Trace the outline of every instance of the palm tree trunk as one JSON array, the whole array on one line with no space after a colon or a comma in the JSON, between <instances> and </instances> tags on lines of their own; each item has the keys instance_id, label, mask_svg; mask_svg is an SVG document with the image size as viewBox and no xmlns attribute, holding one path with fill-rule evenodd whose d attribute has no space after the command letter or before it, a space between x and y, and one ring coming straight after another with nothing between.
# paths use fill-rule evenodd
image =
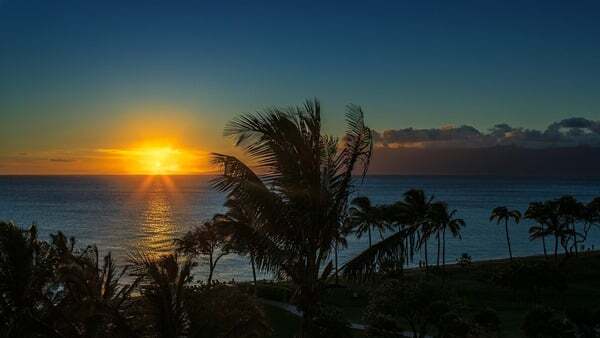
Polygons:
<instances>
[{"instance_id":1,"label":"palm tree trunk","mask_svg":"<svg viewBox=\"0 0 600 338\"><path fill-rule=\"evenodd\" d=\"M338 267L338 243L336 239L335 246L335 251L334 249L335 256L335 281L336 285L339 285Z\"/></svg>"},{"instance_id":2,"label":"palm tree trunk","mask_svg":"<svg viewBox=\"0 0 600 338\"><path fill-rule=\"evenodd\" d=\"M372 244L371 228L369 224L368 231L369 246L369 250L371 248Z\"/></svg>"},{"instance_id":3,"label":"palm tree trunk","mask_svg":"<svg viewBox=\"0 0 600 338\"><path fill-rule=\"evenodd\" d=\"M511 247L509 234L508 229L508 219L506 219L505 222L505 228L506 236L508 247L510 260L512 261L513 258L512 253Z\"/></svg>"},{"instance_id":4,"label":"palm tree trunk","mask_svg":"<svg viewBox=\"0 0 600 338\"><path fill-rule=\"evenodd\" d=\"M425 263L425 267L427 271L428 269L428 260L427 239L426 239L424 243L424 247Z\"/></svg>"},{"instance_id":5,"label":"palm tree trunk","mask_svg":"<svg viewBox=\"0 0 600 338\"><path fill-rule=\"evenodd\" d=\"M256 292L257 282L256 274L255 263L254 255L252 252L250 256L251 262L251 264L253 276L253 281L255 290Z\"/></svg>"},{"instance_id":6,"label":"palm tree trunk","mask_svg":"<svg viewBox=\"0 0 600 338\"><path fill-rule=\"evenodd\" d=\"M545 240L546 234L545 236L543 225L542 227L542 238L543 250L545 259L549 258L547 256L546 240L545 242Z\"/></svg>"},{"instance_id":7,"label":"palm tree trunk","mask_svg":"<svg viewBox=\"0 0 600 338\"><path fill-rule=\"evenodd\" d=\"M439 230L436 235L437 243L437 259L436 266L439 267L440 265L440 252L441 246Z\"/></svg>"},{"instance_id":8,"label":"palm tree trunk","mask_svg":"<svg viewBox=\"0 0 600 338\"><path fill-rule=\"evenodd\" d=\"M445 261L446 263L445 256L446 258L445 251L446 246L445 243L445 234L446 230L444 227L443 232L443 252L442 256L443 262L443 266L445 266Z\"/></svg>"},{"instance_id":9,"label":"palm tree trunk","mask_svg":"<svg viewBox=\"0 0 600 338\"><path fill-rule=\"evenodd\" d=\"M559 239L557 235L555 235L555 245L554 252L555 262L558 258L557 255L558 247L558 243Z\"/></svg>"},{"instance_id":10,"label":"palm tree trunk","mask_svg":"<svg viewBox=\"0 0 600 338\"><path fill-rule=\"evenodd\" d=\"M209 274L207 280L207 284L210 288L211 285L213 273L213 257L212 253L210 254L209 255Z\"/></svg>"},{"instance_id":11,"label":"palm tree trunk","mask_svg":"<svg viewBox=\"0 0 600 338\"><path fill-rule=\"evenodd\" d=\"M575 256L578 257L578 244L576 228L575 223L574 221L572 225L574 241L575 249Z\"/></svg>"}]
</instances>

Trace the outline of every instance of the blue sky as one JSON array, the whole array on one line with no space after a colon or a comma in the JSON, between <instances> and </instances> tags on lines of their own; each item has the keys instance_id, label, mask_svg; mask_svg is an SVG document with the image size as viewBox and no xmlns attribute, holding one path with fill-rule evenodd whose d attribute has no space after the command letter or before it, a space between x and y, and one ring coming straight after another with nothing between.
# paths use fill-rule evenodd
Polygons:
<instances>
[{"instance_id":1,"label":"blue sky","mask_svg":"<svg viewBox=\"0 0 600 338\"><path fill-rule=\"evenodd\" d=\"M129 136L123 125L154 123L179 136L186 145L215 151L228 147L220 135L223 125L239 112L256 110L266 106L296 104L309 97L319 97L328 113L325 120L332 133L341 133L344 106L351 102L364 106L370 126L378 130L412 127L422 128L468 124L485 131L497 123L544 130L551 122L574 116L600 120L600 3L596 1L403 1L317 2L137 1L60 1L3 0L0 7L0 153L62 149L111 147L134 142L134 137L146 137L143 132Z\"/></svg>"}]
</instances>

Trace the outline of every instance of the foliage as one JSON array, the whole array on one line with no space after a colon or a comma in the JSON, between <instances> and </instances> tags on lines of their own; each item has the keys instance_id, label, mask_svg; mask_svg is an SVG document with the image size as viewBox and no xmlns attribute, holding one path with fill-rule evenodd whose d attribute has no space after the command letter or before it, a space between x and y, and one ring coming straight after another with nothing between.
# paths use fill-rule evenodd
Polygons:
<instances>
[{"instance_id":1,"label":"foliage","mask_svg":"<svg viewBox=\"0 0 600 338\"><path fill-rule=\"evenodd\" d=\"M529 311L525 316L521 328L526 337L535 338L563 338L576 337L576 330L574 324L563 314L548 307L536 306Z\"/></svg>"},{"instance_id":2,"label":"foliage","mask_svg":"<svg viewBox=\"0 0 600 338\"><path fill-rule=\"evenodd\" d=\"M214 271L219 260L224 256L228 254L230 248L227 244L226 235L223 231L223 228L219 226L221 216L217 215L210 221L205 222L201 225L187 232L181 239L175 239L176 248L179 253L187 254L191 259L201 255L207 257L208 261L209 273L207 279L207 284L211 286Z\"/></svg>"},{"instance_id":3,"label":"foliage","mask_svg":"<svg viewBox=\"0 0 600 338\"><path fill-rule=\"evenodd\" d=\"M501 327L501 323L497 313L493 308L487 307L478 311L474 314L473 319L474 323L480 327L483 331L488 332L496 332L500 331Z\"/></svg>"},{"instance_id":4,"label":"foliage","mask_svg":"<svg viewBox=\"0 0 600 338\"><path fill-rule=\"evenodd\" d=\"M263 311L257 304L254 297L244 292L240 288L224 285L217 285L213 287L198 287L186 289L185 309L190 319L189 337L202 338L223 338L227 337L238 338L269 337L271 330Z\"/></svg>"},{"instance_id":5,"label":"foliage","mask_svg":"<svg viewBox=\"0 0 600 338\"><path fill-rule=\"evenodd\" d=\"M134 275L141 279L141 292L143 299L144 315L148 317L153 330L161 338L172 338L182 336L188 330L189 320L184 310L185 288L192 281L191 271L194 263L189 259L182 261L176 254L172 254L160 257L152 257L142 252L133 252L130 259L134 267Z\"/></svg>"},{"instance_id":6,"label":"foliage","mask_svg":"<svg viewBox=\"0 0 600 338\"><path fill-rule=\"evenodd\" d=\"M53 335L58 334L47 323L47 319L51 316L49 304L51 300L44 290L47 286L51 284L54 276L53 270L54 262L48 245L37 239L37 228L33 226L27 230L21 230L12 223L0 222L0 319L0 329L7 337L32 336L43 334Z\"/></svg>"},{"instance_id":7,"label":"foliage","mask_svg":"<svg viewBox=\"0 0 600 338\"><path fill-rule=\"evenodd\" d=\"M338 309L332 306L321 306L317 312L310 336L316 338L345 338L352 337L352 335L349 322L344 317L342 312Z\"/></svg>"},{"instance_id":8,"label":"foliage","mask_svg":"<svg viewBox=\"0 0 600 338\"><path fill-rule=\"evenodd\" d=\"M258 283L256 289L256 296L260 298L276 301L283 302L289 302L291 295L290 289L286 287L280 285L269 283Z\"/></svg>"},{"instance_id":9,"label":"foliage","mask_svg":"<svg viewBox=\"0 0 600 338\"><path fill-rule=\"evenodd\" d=\"M462 267L466 267L472 265L472 257L467 253L462 253L460 257L458 258L457 259L457 264L458 264Z\"/></svg>"},{"instance_id":10,"label":"foliage","mask_svg":"<svg viewBox=\"0 0 600 338\"><path fill-rule=\"evenodd\" d=\"M497 284L508 288L525 299L531 299L535 301L539 299L542 291L548 290L560 293L564 293L568 287L567 278L560 268L554 264L546 262L514 262L501 271L496 277Z\"/></svg>"},{"instance_id":11,"label":"foliage","mask_svg":"<svg viewBox=\"0 0 600 338\"><path fill-rule=\"evenodd\" d=\"M374 336L393 337L402 335L403 323L407 323L410 332L416 337L423 337L435 330L439 332L447 328L443 325L449 324L439 320L458 307L453 297L447 292L439 281L430 278L428 279L419 279L415 281L386 280L376 289L372 292L371 297L365 316L369 327L368 332Z\"/></svg>"}]
</instances>

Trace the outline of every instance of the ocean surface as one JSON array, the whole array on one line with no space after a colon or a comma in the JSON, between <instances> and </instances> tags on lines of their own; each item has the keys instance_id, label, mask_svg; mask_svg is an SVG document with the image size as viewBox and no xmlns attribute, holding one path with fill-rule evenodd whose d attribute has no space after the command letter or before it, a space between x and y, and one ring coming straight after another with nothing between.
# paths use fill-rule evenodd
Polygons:
<instances>
[{"instance_id":1,"label":"ocean surface","mask_svg":"<svg viewBox=\"0 0 600 338\"><path fill-rule=\"evenodd\" d=\"M95 243L103 253L111 251L119 263L126 264L129 250L138 248L159 253L170 252L174 238L223 210L224 195L210 189L210 176L0 176L0 220L10 220L22 227L37 223L42 239L60 230L68 236L74 236L79 247ZM555 198L569 193L585 203L600 194L600 178L559 178L424 176L369 176L364 183L357 185L357 194L369 196L375 204L390 203L399 200L407 189L418 188L448 203L451 209L458 209L458 216L466 221L461 240L451 239L447 241L447 261L452 262L463 253L468 253L475 260L506 257L508 255L504 228L488 221L490 212L496 206L504 205L524 211L529 202ZM246 258L229 254L217 265L216 278L222 281L251 279L251 271ZM510 231L514 256L542 253L541 242L529 242L527 231L532 222L526 220L518 224L510 224ZM350 238L348 247L340 252L340 264L367 247L367 239ZM593 229L585 246L600 248L600 231ZM207 270L200 264L196 271L196 279L203 279ZM430 262L435 260L435 249L431 243Z\"/></svg>"}]
</instances>

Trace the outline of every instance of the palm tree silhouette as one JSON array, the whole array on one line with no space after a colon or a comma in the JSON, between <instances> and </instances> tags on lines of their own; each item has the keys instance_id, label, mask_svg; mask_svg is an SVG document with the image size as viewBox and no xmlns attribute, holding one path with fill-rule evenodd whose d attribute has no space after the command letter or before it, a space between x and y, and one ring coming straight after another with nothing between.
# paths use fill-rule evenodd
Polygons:
<instances>
[{"instance_id":1,"label":"palm tree silhouette","mask_svg":"<svg viewBox=\"0 0 600 338\"><path fill-rule=\"evenodd\" d=\"M387 223L392 224L398 228L397 232L374 244L344 264L342 268L346 277L350 279L359 280L367 279L377 272L382 263L391 260L403 265L405 260L412 257L415 249L425 249L425 239L431 235L429 231L428 218L430 207L433 197L428 198L422 190L413 189L406 192L403 200L395 203L391 206L382 207L382 217Z\"/></svg>"},{"instance_id":2,"label":"palm tree silhouette","mask_svg":"<svg viewBox=\"0 0 600 338\"><path fill-rule=\"evenodd\" d=\"M261 238L259 222L259 216L256 209L249 208L234 196L229 196L225 203L227 210L226 214L219 214L214 218L216 225L221 228L224 234L226 243L226 251L232 251L240 255L245 255L249 256L253 277L253 282L256 288L257 281L255 257L260 248Z\"/></svg>"},{"instance_id":3,"label":"palm tree silhouette","mask_svg":"<svg viewBox=\"0 0 600 338\"><path fill-rule=\"evenodd\" d=\"M51 250L43 241L38 240L37 227L33 224L29 229L24 230L9 222L0 222L0 295L0 319L0 331L8 337L48 336L57 337L61 336L51 325L54 319L53 315L46 306L39 306L43 304L48 304L50 300L44 290L52 282L53 276L54 261Z\"/></svg>"},{"instance_id":4,"label":"palm tree silhouette","mask_svg":"<svg viewBox=\"0 0 600 338\"><path fill-rule=\"evenodd\" d=\"M567 239L568 243L572 238L575 252L575 255L578 256L578 233L576 229L576 223L582 219L584 214L584 205L576 200L573 196L566 195L559 198L557 202L558 204L558 208L561 221L570 231L572 233L572 237Z\"/></svg>"},{"instance_id":5,"label":"palm tree silhouette","mask_svg":"<svg viewBox=\"0 0 600 338\"><path fill-rule=\"evenodd\" d=\"M428 217L429 217L431 205L434 199L434 195L428 198L424 191L419 189L411 189L404 193L404 200L398 204L402 221L409 225L407 229L409 236L417 236L416 248L423 252L425 267L428 268L428 247L427 243L429 238L434 232L433 227Z\"/></svg>"},{"instance_id":6,"label":"palm tree silhouette","mask_svg":"<svg viewBox=\"0 0 600 338\"><path fill-rule=\"evenodd\" d=\"M364 196L360 196L353 199L350 204L351 206L348 211L350 222L354 225L357 238L361 238L366 232L368 236L369 249L372 245L372 237L371 233L372 229L376 229L378 231L381 238L383 237L384 226L379 208L372 205L370 199Z\"/></svg>"},{"instance_id":7,"label":"palm tree silhouette","mask_svg":"<svg viewBox=\"0 0 600 338\"><path fill-rule=\"evenodd\" d=\"M335 246L354 180L353 174L360 166L364 177L370 160L372 148L372 135L370 129L365 126L361 107L348 105L346 134L340 139L322 134L321 121L321 106L317 100L306 102L304 106L284 109L274 107L255 114L244 114L230 122L225 130L225 135L233 137L237 146L242 148L252 163L256 165L256 172L235 157L221 154L213 154L213 162L220 167L222 175L214 180L214 187L238 198L245 204L257 210L260 216L260 230L265 240L256 256L257 265L263 270L271 272L280 277L286 276L295 288L293 300L303 312L302 335L309 335L313 327L313 320L317 312L324 283L332 272L333 266L330 257Z\"/></svg>"},{"instance_id":8,"label":"palm tree silhouette","mask_svg":"<svg viewBox=\"0 0 600 338\"><path fill-rule=\"evenodd\" d=\"M548 222L548 212L546 209L547 206L543 203L539 202L533 202L529 204L528 208L525 212L524 217L531 220L535 221L537 223L529 228L530 240L541 238L543 247L544 257L547 258L546 236L550 234L549 227L547 226Z\"/></svg>"},{"instance_id":9,"label":"palm tree silhouette","mask_svg":"<svg viewBox=\"0 0 600 338\"><path fill-rule=\"evenodd\" d=\"M493 209L490 218L490 222L496 220L498 225L500 222L504 221L505 227L506 236L508 247L510 260L512 261L513 258L512 253L509 233L508 228L508 223L510 219L513 219L515 223L519 223L521 218L521 213L517 210L510 210L504 206L500 206Z\"/></svg>"},{"instance_id":10,"label":"palm tree silhouette","mask_svg":"<svg viewBox=\"0 0 600 338\"><path fill-rule=\"evenodd\" d=\"M189 323L185 311L184 303L186 286L192 281L191 271L194 265L190 257L182 261L176 254L172 254L160 257L153 257L140 251L130 253L130 261L133 265L133 275L141 279L141 292L146 306L146 310L152 321L156 334L162 338L174 338L183 336L188 328Z\"/></svg>"},{"instance_id":11,"label":"palm tree silhouette","mask_svg":"<svg viewBox=\"0 0 600 338\"><path fill-rule=\"evenodd\" d=\"M459 218L455 218L457 211L457 209L449 210L447 203L443 202L435 202L431 204L429 216L435 230L437 242L437 262L436 264L439 268L440 262L440 241L442 245L441 253L443 266L445 266L446 258L446 230L450 231L451 236L461 238L460 229L466 226L464 219Z\"/></svg>"}]
</instances>

